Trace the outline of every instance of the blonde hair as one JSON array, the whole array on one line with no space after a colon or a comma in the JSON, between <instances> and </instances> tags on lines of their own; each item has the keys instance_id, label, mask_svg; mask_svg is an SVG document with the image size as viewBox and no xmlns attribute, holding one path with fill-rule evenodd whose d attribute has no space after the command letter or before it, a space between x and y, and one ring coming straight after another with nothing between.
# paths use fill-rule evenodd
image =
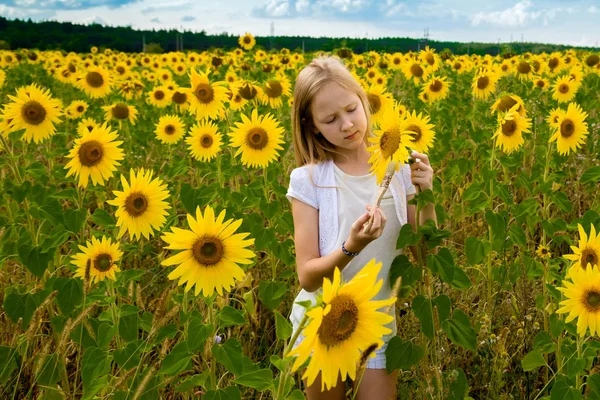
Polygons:
<instances>
[{"instance_id":1,"label":"blonde hair","mask_svg":"<svg viewBox=\"0 0 600 400\"><path fill-rule=\"evenodd\" d=\"M333 145L322 135L315 134L316 129L310 109L311 103L317 93L326 85L333 82L357 94L362 104L367 119L367 131L365 135L365 143L371 135L370 110L368 98L363 88L350 73L339 58L331 56L319 56L311 61L297 76L294 91L292 115L292 131L295 159L298 167L332 159L334 154L338 153Z\"/></svg>"}]
</instances>

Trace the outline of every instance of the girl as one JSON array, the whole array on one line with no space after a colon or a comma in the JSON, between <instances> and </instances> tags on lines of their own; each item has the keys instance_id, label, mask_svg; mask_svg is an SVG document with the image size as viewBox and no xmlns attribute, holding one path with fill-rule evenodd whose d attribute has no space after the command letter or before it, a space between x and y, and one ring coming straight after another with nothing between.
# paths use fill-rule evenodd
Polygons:
<instances>
[{"instance_id":1,"label":"girl","mask_svg":"<svg viewBox=\"0 0 600 400\"><path fill-rule=\"evenodd\" d=\"M389 272L392 261L402 250L396 250L396 242L401 226L407 223L415 225L415 207L406 203L415 195L415 183L423 190L432 188L433 172L426 155L413 152L412 156L420 160L411 166L407 165L394 175L389 189L378 208L370 207L378 190L375 176L370 174L369 153L367 149L367 138L371 135L369 103L365 91L336 57L318 57L299 73L294 90L292 118L294 151L298 167L292 171L287 197L291 202L294 223L297 272L302 289L296 298L290 317L296 331L306 309L295 302L309 300L315 303L316 291L320 290L324 277L332 279L335 267L340 268L344 281L349 281L372 257L383 263L379 277L384 283L375 299L390 298ZM357 395L358 399L385 399L396 398L397 370L389 375L386 370L385 350L389 341L397 333L395 320L387 326L393 331L383 338L384 346L376 351L376 358L370 358ZM344 399L346 385L339 379L335 387L322 393L320 375L306 391L308 399ZM423 208L420 220L435 219L433 204ZM372 213L374 220L372 226L365 232L363 227ZM300 335L296 345L304 338ZM390 311L395 317L395 307Z\"/></svg>"}]
</instances>

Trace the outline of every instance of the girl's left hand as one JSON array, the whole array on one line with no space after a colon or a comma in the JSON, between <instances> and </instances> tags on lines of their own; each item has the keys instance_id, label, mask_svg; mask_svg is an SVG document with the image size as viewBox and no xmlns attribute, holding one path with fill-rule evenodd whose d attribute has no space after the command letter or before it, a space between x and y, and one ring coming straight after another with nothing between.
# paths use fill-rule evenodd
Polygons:
<instances>
[{"instance_id":1,"label":"girl's left hand","mask_svg":"<svg viewBox=\"0 0 600 400\"><path fill-rule=\"evenodd\" d=\"M413 151L411 157L416 161L410 166L411 170L411 181L414 185L418 185L421 191L429 189L433 189L433 170L430 165L429 160L427 155L423 154Z\"/></svg>"}]
</instances>

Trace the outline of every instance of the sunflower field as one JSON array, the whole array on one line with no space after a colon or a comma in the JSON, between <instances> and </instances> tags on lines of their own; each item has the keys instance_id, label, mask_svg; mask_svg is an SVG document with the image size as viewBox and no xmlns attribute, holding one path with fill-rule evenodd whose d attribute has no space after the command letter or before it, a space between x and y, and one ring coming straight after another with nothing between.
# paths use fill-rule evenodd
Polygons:
<instances>
[{"instance_id":1,"label":"sunflower field","mask_svg":"<svg viewBox=\"0 0 600 400\"><path fill-rule=\"evenodd\" d=\"M299 71L318 54L257 49L252 34L241 36L239 49L160 54L127 54L93 47L87 54L30 50L0 51L0 398L46 399L305 399L301 379L323 369L333 380L340 372L359 378L372 342L354 342L357 361L337 366L336 359L291 349L297 333L287 318L300 287L296 273L292 215L286 193L295 164L291 132L294 81ZM398 370L398 399L600 399L600 170L600 55L582 50L503 57L455 55L426 48L417 53L354 53L350 48L335 51L367 92L376 137L370 141L384 168L390 158L407 159L396 151L403 145L428 153L434 172L434 189L416 194L417 208L434 202L438 223L423 222L415 232L406 224L398 236L397 247L417 246L416 258L408 250L393 261L390 283L396 291L397 334L386 349L388 371ZM338 295L377 285L366 273L356 282L325 281L322 302L307 313L306 334L327 343L333 317L343 329L335 301ZM381 316L369 332L378 339L387 320ZM376 275L377 265L371 262L364 270ZM385 304L365 304L373 310Z\"/></svg>"}]
</instances>

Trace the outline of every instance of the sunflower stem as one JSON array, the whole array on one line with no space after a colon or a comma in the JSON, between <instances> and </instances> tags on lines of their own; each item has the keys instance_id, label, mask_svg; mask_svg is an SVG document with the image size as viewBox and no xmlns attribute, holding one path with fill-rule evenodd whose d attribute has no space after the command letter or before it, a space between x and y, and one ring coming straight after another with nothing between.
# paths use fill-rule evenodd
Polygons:
<instances>
[{"instance_id":1,"label":"sunflower stem","mask_svg":"<svg viewBox=\"0 0 600 400\"><path fill-rule=\"evenodd\" d=\"M277 391L275 395L275 400L283 399L285 395L285 387L287 382L287 378L290 374L291 364L290 360L285 362L284 370L281 372L278 386ZM299 327L294 333L291 338L284 350L283 355L285 360L287 358L289 353L292 349L297 339L306 326L309 316L305 313L299 325Z\"/></svg>"},{"instance_id":2,"label":"sunflower stem","mask_svg":"<svg viewBox=\"0 0 600 400\"><path fill-rule=\"evenodd\" d=\"M491 248L488 254L487 267L487 308L491 310L493 282L493 251ZM489 207L490 211L494 212L494 190L493 179L490 179L489 184ZM490 171L494 168L495 160L495 147L493 144L492 147L490 161ZM493 232L490 225L488 225L489 237L489 241L490 245L492 247L494 238Z\"/></svg>"}]
</instances>

